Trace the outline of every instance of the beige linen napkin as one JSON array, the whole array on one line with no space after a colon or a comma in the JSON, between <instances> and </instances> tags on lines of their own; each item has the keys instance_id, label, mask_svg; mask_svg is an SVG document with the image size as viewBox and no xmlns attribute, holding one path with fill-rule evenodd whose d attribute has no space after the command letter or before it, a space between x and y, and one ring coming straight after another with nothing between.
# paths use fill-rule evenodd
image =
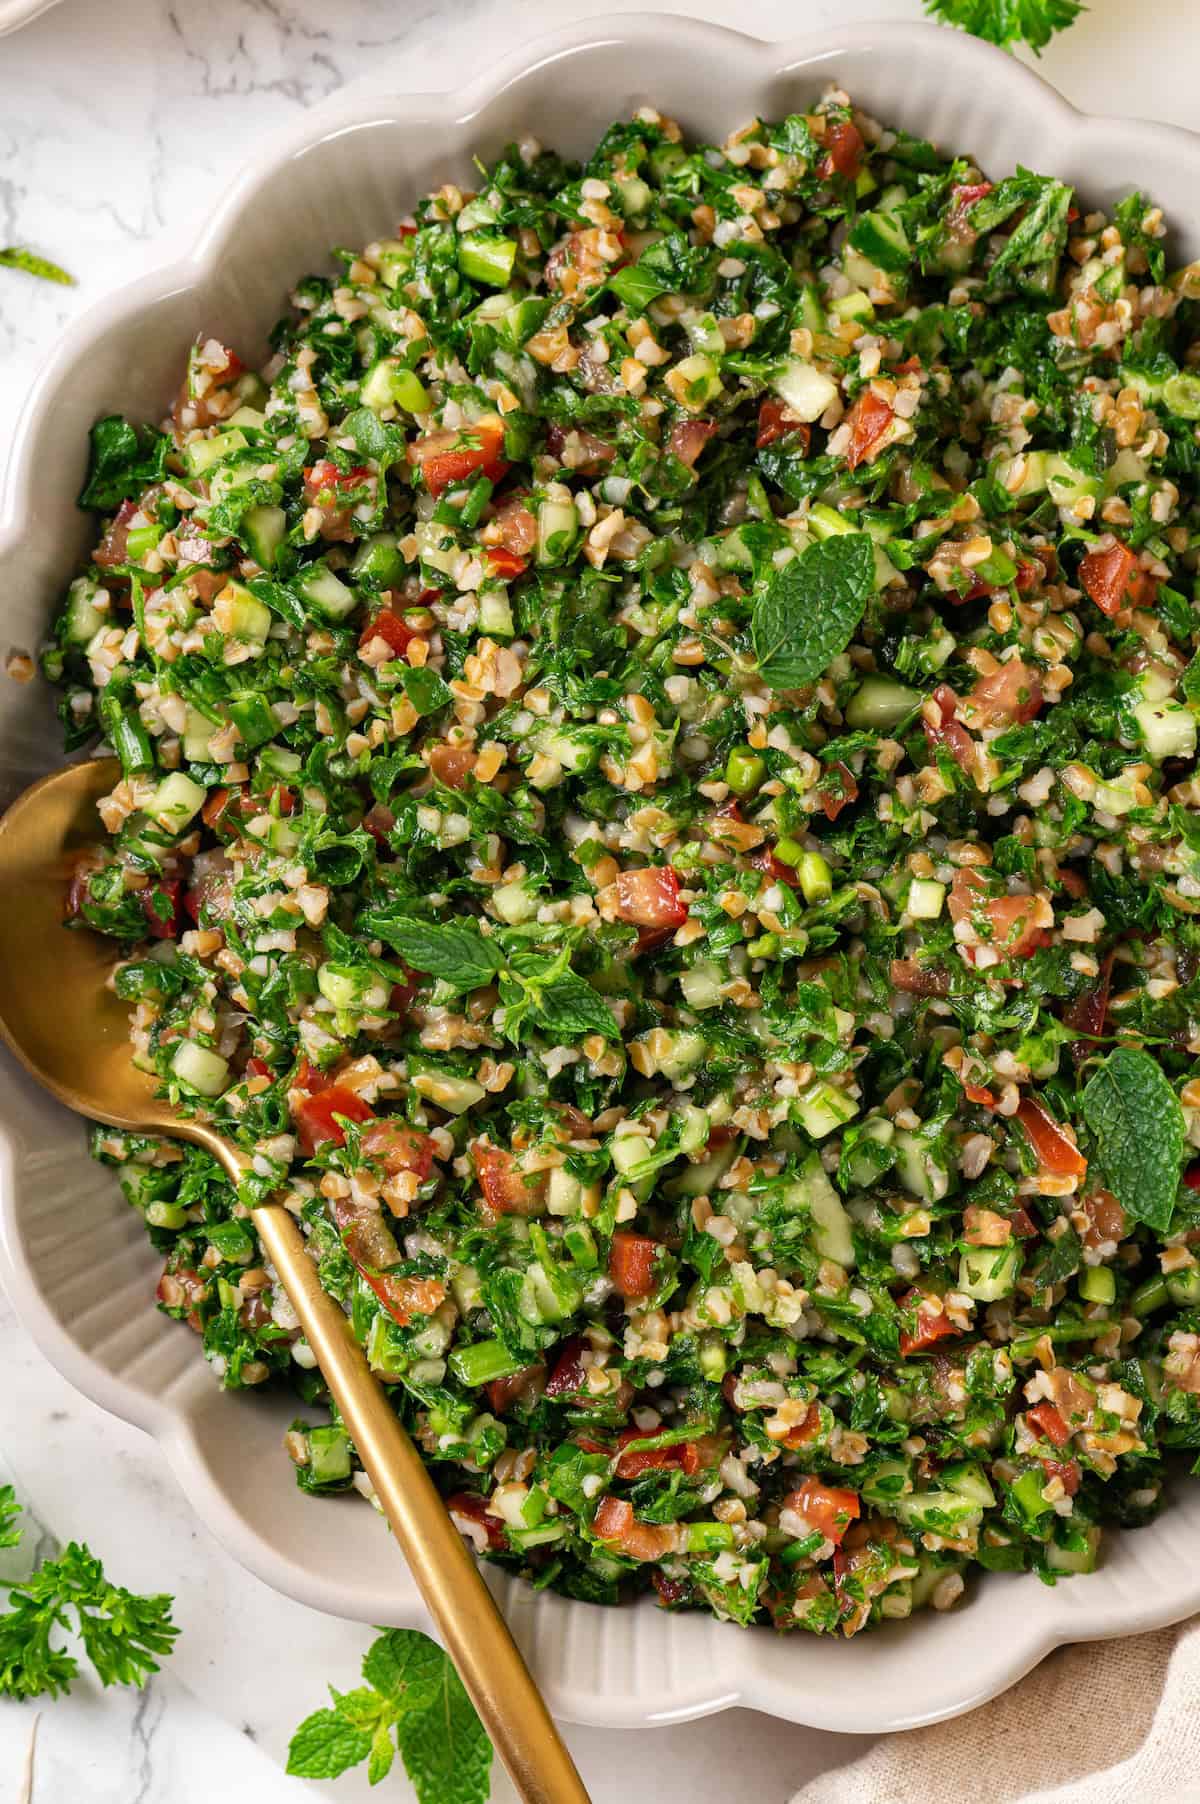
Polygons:
<instances>
[{"instance_id":1,"label":"beige linen napkin","mask_svg":"<svg viewBox=\"0 0 1200 1804\"><path fill-rule=\"evenodd\" d=\"M796 1794L791 1804L1102 1804L1183 1804L1200 1800L1200 1617L1178 1627L1110 1643L1076 1644L1056 1651L1015 1687L973 1713L930 1728L884 1738L856 1762L817 1777Z\"/></svg>"}]
</instances>

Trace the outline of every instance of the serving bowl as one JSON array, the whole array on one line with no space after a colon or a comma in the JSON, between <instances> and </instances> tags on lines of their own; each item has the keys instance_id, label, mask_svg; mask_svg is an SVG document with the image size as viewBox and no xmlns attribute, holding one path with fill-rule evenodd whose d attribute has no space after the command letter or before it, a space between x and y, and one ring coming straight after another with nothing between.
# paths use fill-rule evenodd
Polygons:
<instances>
[{"instance_id":1,"label":"serving bowl","mask_svg":"<svg viewBox=\"0 0 1200 1804\"><path fill-rule=\"evenodd\" d=\"M188 343L201 330L260 359L283 297L300 274L326 266L331 243L361 243L385 233L421 192L449 178L470 183L472 153L490 156L528 129L564 152L584 153L611 120L650 100L698 135L719 136L758 113L775 117L804 107L832 80L883 120L972 153L993 176L1027 162L1077 183L1087 204L1109 206L1135 185L1168 209L1180 256L1200 253L1188 213L1200 184L1200 137L1158 125L1083 117L1018 63L968 38L930 26L861 28L775 45L681 18L639 15L592 21L530 44L454 95L395 96L382 89L337 96L270 148L222 205L188 261L147 277L93 309L66 337L32 393L16 438L0 532L0 572L9 644L34 647L89 534L76 506L90 422L111 410L156 421L174 391ZM355 1498L316 1502L298 1491L278 1443L294 1406L286 1396L222 1395L190 1334L153 1308L156 1259L111 1175L88 1159L84 1131L4 1057L0 1078L0 1278L42 1352L90 1398L156 1436L199 1517L237 1558L269 1583L318 1609L363 1621L427 1627L415 1588L378 1519ZM740 1631L702 1616L671 1616L648 1603L615 1611L542 1594L498 1572L490 1579L554 1710L567 1719L615 1727L670 1722L740 1703L800 1723L859 1733L901 1729L962 1712L998 1693L1061 1642L1128 1634L1174 1621L1200 1607L1200 1563L1190 1556L1200 1525L1200 1487L1187 1487L1152 1528L1111 1538L1100 1572L1047 1589L1032 1576L984 1578L956 1611L893 1625L849 1643ZM39 684L0 692L0 801L60 759L51 698Z\"/></svg>"}]
</instances>

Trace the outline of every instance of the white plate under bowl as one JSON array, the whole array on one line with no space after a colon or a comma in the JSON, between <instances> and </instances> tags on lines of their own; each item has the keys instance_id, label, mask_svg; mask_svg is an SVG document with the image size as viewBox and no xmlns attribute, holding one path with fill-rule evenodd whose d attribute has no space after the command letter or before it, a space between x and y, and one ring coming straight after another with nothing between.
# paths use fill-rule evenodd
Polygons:
<instances>
[{"instance_id":1,"label":"white plate under bowl","mask_svg":"<svg viewBox=\"0 0 1200 1804\"><path fill-rule=\"evenodd\" d=\"M1200 138L1164 126L1082 117L1017 62L956 33L929 26L872 26L775 45L675 17L632 15L588 22L526 47L453 96L338 96L269 148L220 208L189 261L147 277L96 307L67 334L33 393L16 440L0 543L6 643L36 646L90 529L75 507L90 422L113 409L155 421L173 393L188 343L201 330L256 358L295 278L326 266L330 245L362 243L387 232L419 194L449 178L470 184L472 153L489 157L527 130L568 153L585 153L610 121L649 101L680 119L691 134L715 139L749 119L803 109L834 78L881 119L973 154L993 176L1030 164L1075 182L1087 202L1108 206L1135 185L1167 208L1182 256L1200 252ZM22 1319L47 1357L89 1397L156 1436L201 1519L237 1558L268 1582L314 1607L362 1621L426 1626L415 1588L378 1518L353 1498L316 1502L297 1491L279 1439L293 1407L285 1397L222 1395L189 1333L154 1310L155 1258L110 1174L88 1160L83 1129L3 1059L0 1074L0 1274ZM1126 1635L1181 1618L1200 1607L1200 1487L1189 1486L1152 1528L1111 1538L1100 1572L1047 1589L1034 1576L983 1579L960 1608L845 1642L740 1630L699 1615L670 1616L649 1603L618 1611L560 1599L494 1573L495 1588L553 1709L567 1719L615 1727L667 1722L739 1704L824 1729L871 1732L901 1729L961 1712L998 1693L1063 1641ZM0 686L0 800L58 761L56 722L43 690Z\"/></svg>"},{"instance_id":2,"label":"white plate under bowl","mask_svg":"<svg viewBox=\"0 0 1200 1804\"><path fill-rule=\"evenodd\" d=\"M27 25L57 4L59 0L0 0L0 37Z\"/></svg>"}]
</instances>

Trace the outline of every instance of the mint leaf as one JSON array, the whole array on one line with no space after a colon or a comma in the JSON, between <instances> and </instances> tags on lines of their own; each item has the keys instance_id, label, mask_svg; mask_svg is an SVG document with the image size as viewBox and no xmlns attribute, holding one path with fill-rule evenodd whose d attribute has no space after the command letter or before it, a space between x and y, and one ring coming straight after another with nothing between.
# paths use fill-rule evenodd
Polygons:
<instances>
[{"instance_id":1,"label":"mint leaf","mask_svg":"<svg viewBox=\"0 0 1200 1804\"><path fill-rule=\"evenodd\" d=\"M831 662L850 642L875 586L874 546L868 535L856 533L828 539L812 546L777 571L754 599L752 623L753 649L762 679L774 689L797 688L817 681Z\"/></svg>"},{"instance_id":2,"label":"mint leaf","mask_svg":"<svg viewBox=\"0 0 1200 1804\"><path fill-rule=\"evenodd\" d=\"M9 1547L18 1545L22 1537L22 1531L16 1524L16 1520L20 1513L20 1507L16 1502L14 1490L11 1485L0 1486L0 1547Z\"/></svg>"},{"instance_id":3,"label":"mint leaf","mask_svg":"<svg viewBox=\"0 0 1200 1804\"><path fill-rule=\"evenodd\" d=\"M485 937L474 922L466 919L442 923L431 923L408 917L392 917L384 910L370 910L360 918L359 927L385 940L409 966L443 980L464 992L489 984L503 966L504 960L498 948Z\"/></svg>"},{"instance_id":4,"label":"mint leaf","mask_svg":"<svg viewBox=\"0 0 1200 1804\"><path fill-rule=\"evenodd\" d=\"M317 1779L335 1778L368 1757L372 1750L373 1738L370 1734L349 1724L337 1710L327 1708L316 1711L302 1722L289 1743L286 1771L289 1775Z\"/></svg>"},{"instance_id":5,"label":"mint leaf","mask_svg":"<svg viewBox=\"0 0 1200 1804\"><path fill-rule=\"evenodd\" d=\"M426 1709L436 1700L440 1686L446 1657L442 1649L428 1637L418 1631L394 1629L381 1634L363 1658L362 1675L367 1684L375 1688L398 1711Z\"/></svg>"},{"instance_id":6,"label":"mint leaf","mask_svg":"<svg viewBox=\"0 0 1200 1804\"><path fill-rule=\"evenodd\" d=\"M382 1719L392 1720L395 1713L388 1708L388 1701L370 1686L360 1687L346 1693L340 1693L330 1686L336 1712L353 1727L373 1734Z\"/></svg>"},{"instance_id":7,"label":"mint leaf","mask_svg":"<svg viewBox=\"0 0 1200 1804\"><path fill-rule=\"evenodd\" d=\"M389 1773L393 1764L395 1749L392 1737L390 1724L381 1722L371 1743L368 1766L368 1778L371 1786L381 1782Z\"/></svg>"},{"instance_id":8,"label":"mint leaf","mask_svg":"<svg viewBox=\"0 0 1200 1804\"><path fill-rule=\"evenodd\" d=\"M453 698L449 687L437 672L426 668L405 667L401 672L401 683L407 698L419 716L429 715L450 704Z\"/></svg>"},{"instance_id":9,"label":"mint leaf","mask_svg":"<svg viewBox=\"0 0 1200 1804\"><path fill-rule=\"evenodd\" d=\"M1167 1229L1176 1199L1185 1143L1182 1110L1171 1086L1155 1060L1144 1052L1122 1047L1110 1053L1082 1091L1081 1104L1083 1116L1096 1141L1100 1165L1114 1194L1127 1214L1161 1232Z\"/></svg>"},{"instance_id":10,"label":"mint leaf","mask_svg":"<svg viewBox=\"0 0 1200 1804\"><path fill-rule=\"evenodd\" d=\"M397 1731L403 1763L421 1804L486 1804L490 1790L491 1746L468 1697L449 1659L443 1655L443 1669L436 1697L427 1709L401 1717Z\"/></svg>"}]
</instances>

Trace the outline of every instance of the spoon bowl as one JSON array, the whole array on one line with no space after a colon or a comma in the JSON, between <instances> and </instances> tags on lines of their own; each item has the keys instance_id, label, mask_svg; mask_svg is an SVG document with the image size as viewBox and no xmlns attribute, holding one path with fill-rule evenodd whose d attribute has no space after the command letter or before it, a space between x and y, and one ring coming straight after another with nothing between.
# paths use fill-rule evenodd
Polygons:
<instances>
[{"instance_id":1,"label":"spoon bowl","mask_svg":"<svg viewBox=\"0 0 1200 1804\"><path fill-rule=\"evenodd\" d=\"M86 928L64 929L64 898L80 854L103 838L96 805L121 777L116 759L77 763L38 781L14 801L0 823L0 1038L35 1080L75 1113L112 1126L192 1141L211 1153L236 1187L251 1165L250 1155L200 1117L180 1117L156 1091L156 1080L133 1065L127 1008L108 984L116 960L111 944ZM296 1221L281 1204L267 1202L251 1210L255 1230L293 1306L422 1596L498 1753L525 1804L588 1804L586 1791L509 1630L415 1449L333 1298L323 1289Z\"/></svg>"}]
</instances>

